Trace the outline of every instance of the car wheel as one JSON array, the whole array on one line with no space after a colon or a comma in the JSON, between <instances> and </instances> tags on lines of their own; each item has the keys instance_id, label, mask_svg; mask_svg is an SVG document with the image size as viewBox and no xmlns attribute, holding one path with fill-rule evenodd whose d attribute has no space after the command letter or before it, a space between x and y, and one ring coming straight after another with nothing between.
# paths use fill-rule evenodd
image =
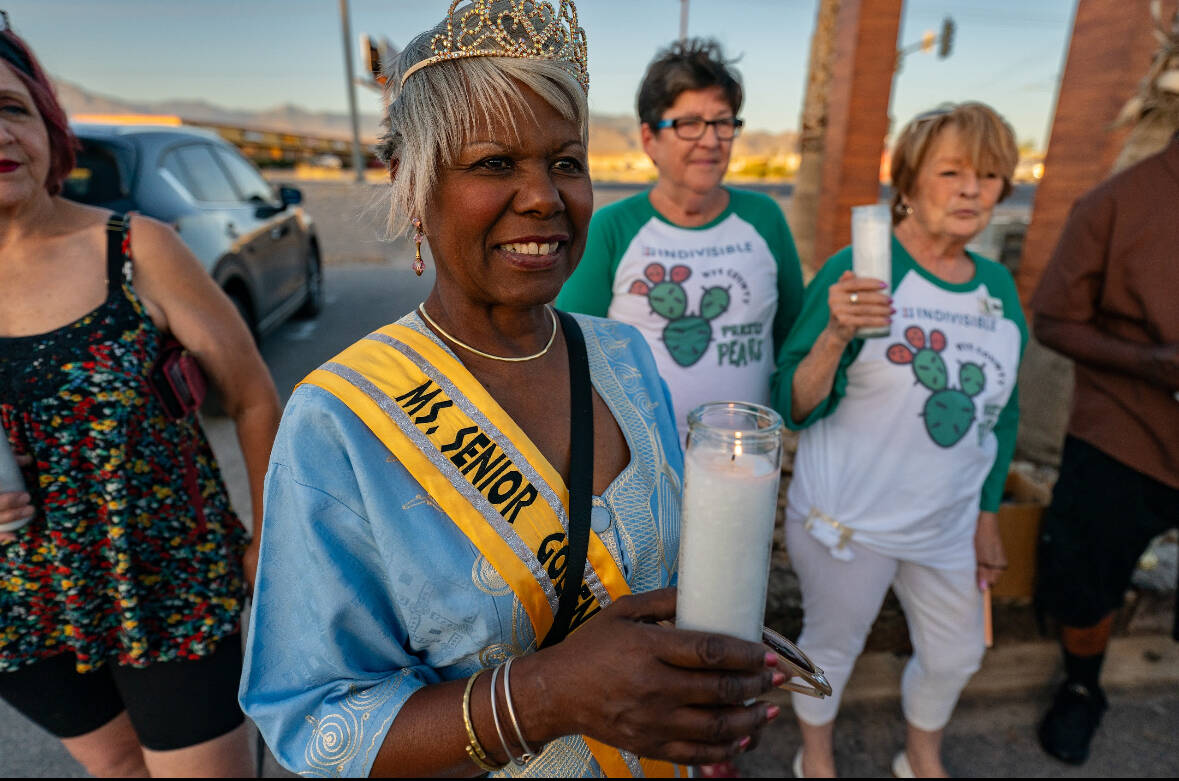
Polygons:
<instances>
[{"instance_id":1,"label":"car wheel","mask_svg":"<svg viewBox=\"0 0 1179 781\"><path fill-rule=\"evenodd\" d=\"M257 326L254 320L251 306L246 293L239 288L235 287L225 291L234 305L250 333L255 345L259 344L259 335L257 330Z\"/></svg>"},{"instance_id":2,"label":"car wheel","mask_svg":"<svg viewBox=\"0 0 1179 781\"><path fill-rule=\"evenodd\" d=\"M307 296L303 304L296 314L299 318L312 318L316 316L322 311L324 303L323 278L322 265L318 245L312 242L308 255L306 276Z\"/></svg>"}]
</instances>

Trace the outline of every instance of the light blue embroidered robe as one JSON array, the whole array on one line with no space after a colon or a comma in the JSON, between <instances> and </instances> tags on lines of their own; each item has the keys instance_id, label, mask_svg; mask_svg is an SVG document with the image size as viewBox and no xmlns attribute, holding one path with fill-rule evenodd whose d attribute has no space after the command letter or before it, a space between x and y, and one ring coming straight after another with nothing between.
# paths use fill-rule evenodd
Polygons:
<instances>
[{"instance_id":1,"label":"light blue embroidered robe","mask_svg":"<svg viewBox=\"0 0 1179 781\"><path fill-rule=\"evenodd\" d=\"M320 776L367 776L392 721L411 694L427 684L460 678L535 648L536 640L526 613L506 583L396 459L345 405L322 388L302 385L285 408L266 480L264 530L239 701L283 766L301 774ZM679 545L679 497L683 463L670 399L645 341L630 325L577 314L584 333L593 385L611 410L630 448L631 462L594 503L593 526L635 593L673 584ZM583 740L573 736L552 742L524 771L529 776L600 776L600 771ZM413 313L399 321L442 344Z\"/></svg>"}]
</instances>

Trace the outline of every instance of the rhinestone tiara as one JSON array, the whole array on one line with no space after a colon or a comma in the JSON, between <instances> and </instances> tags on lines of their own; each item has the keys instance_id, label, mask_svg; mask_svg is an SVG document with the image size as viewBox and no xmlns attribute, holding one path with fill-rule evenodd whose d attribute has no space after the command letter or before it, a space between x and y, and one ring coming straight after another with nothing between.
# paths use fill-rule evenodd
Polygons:
<instances>
[{"instance_id":1,"label":"rhinestone tiara","mask_svg":"<svg viewBox=\"0 0 1179 781\"><path fill-rule=\"evenodd\" d=\"M556 11L551 3L534 0L472 0L469 6L456 14L456 8L466 0L453 0L448 11L445 34L439 33L431 39L432 56L418 62L406 70L401 79L402 86L414 72L436 63L464 58L485 56L554 61L567 66L587 93L589 85L586 34L578 24L576 8L572 0L559 0Z\"/></svg>"}]
</instances>

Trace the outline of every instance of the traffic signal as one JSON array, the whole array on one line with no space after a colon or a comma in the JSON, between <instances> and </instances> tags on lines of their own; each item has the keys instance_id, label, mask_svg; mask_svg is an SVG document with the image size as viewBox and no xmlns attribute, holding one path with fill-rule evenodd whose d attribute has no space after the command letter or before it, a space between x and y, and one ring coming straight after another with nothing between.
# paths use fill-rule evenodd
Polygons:
<instances>
[{"instance_id":1,"label":"traffic signal","mask_svg":"<svg viewBox=\"0 0 1179 781\"><path fill-rule=\"evenodd\" d=\"M920 47L922 52L929 52L933 50L937 38L937 34L934 31L930 30L923 33Z\"/></svg>"},{"instance_id":2,"label":"traffic signal","mask_svg":"<svg viewBox=\"0 0 1179 781\"><path fill-rule=\"evenodd\" d=\"M365 69L376 83L383 86L387 80L382 71L383 67L381 52L381 48L368 34L361 34L360 45L361 54L364 60Z\"/></svg>"},{"instance_id":3,"label":"traffic signal","mask_svg":"<svg viewBox=\"0 0 1179 781\"><path fill-rule=\"evenodd\" d=\"M944 19L939 40L938 57L945 60L952 52L954 35L956 27L955 23L950 17Z\"/></svg>"}]
</instances>

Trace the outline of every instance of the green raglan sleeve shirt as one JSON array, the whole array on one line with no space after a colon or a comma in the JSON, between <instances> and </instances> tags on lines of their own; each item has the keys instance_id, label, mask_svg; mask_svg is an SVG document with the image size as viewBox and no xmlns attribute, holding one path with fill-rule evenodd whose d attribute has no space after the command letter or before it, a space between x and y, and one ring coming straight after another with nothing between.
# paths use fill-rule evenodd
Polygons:
<instances>
[{"instance_id":1,"label":"green raglan sleeve shirt","mask_svg":"<svg viewBox=\"0 0 1179 781\"><path fill-rule=\"evenodd\" d=\"M828 260L807 288L801 313L778 356L778 366L772 385L773 404L790 429L801 430L832 414L846 392L848 370L864 346L864 339L854 339L845 350L838 365L831 392L803 421L795 422L790 415L793 378L799 364L807 355L829 321L828 290L844 272L852 268L851 248L845 248ZM1014 454L1019 420L1019 390L1017 382L993 429L998 444L995 461L983 485L979 508L984 511L996 511L1001 501L1007 473ZM1004 316L1017 326L1021 339L1021 357L1028 338L1027 327L1014 282L1007 270L997 263L975 255L979 283L986 285L1002 303Z\"/></svg>"},{"instance_id":2,"label":"green raglan sleeve shirt","mask_svg":"<svg viewBox=\"0 0 1179 781\"><path fill-rule=\"evenodd\" d=\"M995 461L983 485L979 509L985 512L996 512L1001 502L1008 472L1015 451L1019 422L1019 387L1017 381L1009 399L1003 409L993 430L998 442ZM1014 281L1009 272L1000 264L975 256L981 279L991 291L996 291L1003 304L1004 316L1014 322L1019 329L1021 337L1020 352L1021 362L1028 340L1028 328Z\"/></svg>"},{"instance_id":3,"label":"green raglan sleeve shirt","mask_svg":"<svg viewBox=\"0 0 1179 781\"><path fill-rule=\"evenodd\" d=\"M769 405L771 380L776 367L775 358L797 316L803 295L802 275L792 237L778 204L766 194L728 188L728 206L706 224L689 227L675 225L658 214L650 202L650 192L640 193L598 209L591 220L583 259L565 284L555 303L562 309L615 319L635 326L650 345L659 371L670 387L682 433L687 434L686 414L701 404L720 399L737 399Z\"/></svg>"}]
</instances>

